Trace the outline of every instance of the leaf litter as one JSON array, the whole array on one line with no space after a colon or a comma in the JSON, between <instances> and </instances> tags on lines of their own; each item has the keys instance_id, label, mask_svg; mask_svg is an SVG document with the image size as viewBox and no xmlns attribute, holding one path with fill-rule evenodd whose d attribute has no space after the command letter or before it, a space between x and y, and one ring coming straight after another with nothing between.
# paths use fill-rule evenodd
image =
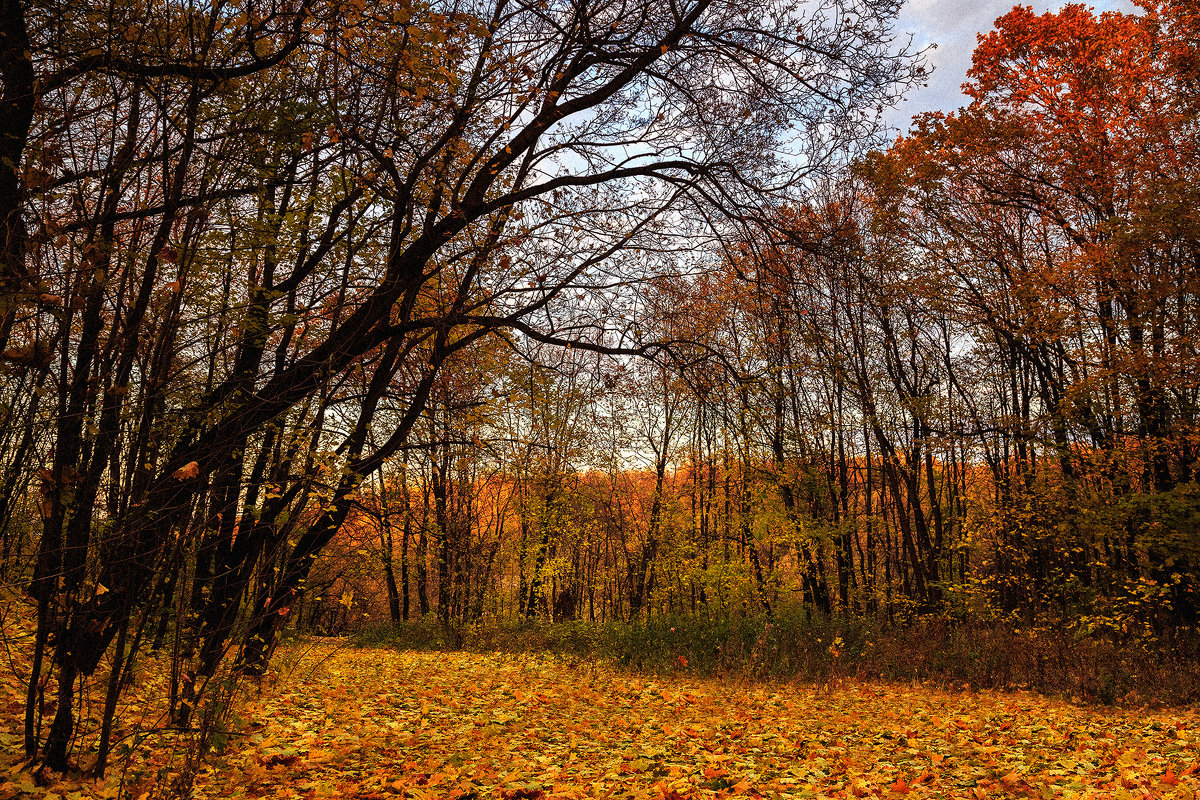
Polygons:
<instances>
[{"instance_id":1,"label":"leaf litter","mask_svg":"<svg viewBox=\"0 0 1200 800\"><path fill-rule=\"evenodd\" d=\"M248 736L237 738L202 770L195 787L196 798L534 798L654 798L661 800L710 797L853 798L1194 798L1200 786L1200 716L1192 709L1155 710L1082 706L1025 693L947 691L922 685L845 682L833 686L642 676L592 664L570 665L546 656L345 649L326 643L314 646L272 692L252 701L242 716L256 721Z\"/></svg>"}]
</instances>

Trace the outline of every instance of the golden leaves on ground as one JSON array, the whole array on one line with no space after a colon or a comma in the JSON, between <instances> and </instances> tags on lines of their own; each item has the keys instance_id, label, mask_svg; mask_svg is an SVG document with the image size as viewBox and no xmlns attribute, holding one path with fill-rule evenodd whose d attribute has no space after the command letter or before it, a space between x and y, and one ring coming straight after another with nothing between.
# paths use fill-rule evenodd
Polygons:
<instances>
[{"instance_id":1,"label":"golden leaves on ground","mask_svg":"<svg viewBox=\"0 0 1200 800\"><path fill-rule=\"evenodd\" d=\"M171 668L167 658L148 656L140 660L128 691L118 705L112 735L113 747L107 777L98 781L86 776L96 761L95 749L108 674L102 670L79 690L85 699L81 711L83 735L73 743L71 758L83 770L60 774L30 763L23 753L23 724L26 681L30 667L27 650L11 645L22 642L26 635L15 625L4 629L0 638L8 642L6 669L0 671L0 800L112 800L150 796L160 776L169 781L179 777L191 736L170 728L166 705ZM108 589L97 583L96 595L107 593Z\"/></svg>"},{"instance_id":2,"label":"golden leaves on ground","mask_svg":"<svg viewBox=\"0 0 1200 800\"><path fill-rule=\"evenodd\" d=\"M1081 707L1025 694L946 692L921 686L848 684L835 688L631 676L592 665L570 667L543 657L339 649L322 644L305 659L314 668L284 680L278 693L257 702L249 717L263 723L204 771L197 784L196 797L549 798L631 797L670 800L707 797L878 798L1193 798L1199 785L1200 718L1195 711L1154 711Z\"/></svg>"}]
</instances>

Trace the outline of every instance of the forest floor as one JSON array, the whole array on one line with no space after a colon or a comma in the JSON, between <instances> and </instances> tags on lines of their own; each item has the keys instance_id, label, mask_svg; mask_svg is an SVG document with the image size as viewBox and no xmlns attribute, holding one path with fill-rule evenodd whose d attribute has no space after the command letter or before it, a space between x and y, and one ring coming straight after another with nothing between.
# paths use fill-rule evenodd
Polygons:
<instances>
[{"instance_id":1,"label":"forest floor","mask_svg":"<svg viewBox=\"0 0 1200 800\"><path fill-rule=\"evenodd\" d=\"M1081 706L1024 693L946 691L928 686L847 681L819 687L804 684L639 676L584 662L572 664L540 656L354 649L324 641L295 646L280 659L278 678L240 710L243 729L201 768L195 784L195 798L569 798L634 797L670 799L734 796L816 798L990 798L995 797L1196 798L1200 785L1200 710ZM35 790L39 796L69 800L114 795L112 780L105 786L67 781ZM18 761L0 769L0 798L34 796ZM126 777L120 794L153 798Z\"/></svg>"},{"instance_id":2,"label":"forest floor","mask_svg":"<svg viewBox=\"0 0 1200 800\"><path fill-rule=\"evenodd\" d=\"M569 665L540 657L343 649L322 644L294 663L276 694L259 699L253 715L270 723L212 763L196 784L198 797L374 797L455 798L720 797L736 795L775 797L1194 797L1200 786L1200 715L1194 710L1150 710L1078 706L1027 694L939 690L926 686L847 683L825 686L637 676L586 663Z\"/></svg>"}]
</instances>

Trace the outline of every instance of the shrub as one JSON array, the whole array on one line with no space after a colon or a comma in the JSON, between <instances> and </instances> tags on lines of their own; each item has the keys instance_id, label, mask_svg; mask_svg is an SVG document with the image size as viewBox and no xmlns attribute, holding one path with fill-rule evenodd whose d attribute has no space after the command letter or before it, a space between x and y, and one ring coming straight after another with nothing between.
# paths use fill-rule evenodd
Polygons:
<instances>
[{"instance_id":1,"label":"shrub","mask_svg":"<svg viewBox=\"0 0 1200 800\"><path fill-rule=\"evenodd\" d=\"M1009 618L964 621L946 617L927 617L893 628L875 620L827 618L798 609L783 609L776 615L658 616L632 622L601 622L491 621L445 624L430 617L396 626L367 629L355 636L354 645L423 650L464 650L482 652L540 653L573 660L597 660L640 672L828 682L852 678L929 682L985 688L1020 688L1092 702L1188 703L1200 699L1200 639L1182 635L1162 641L1119 640L1100 632L1086 634L1081 626L1062 620L1023 623Z\"/></svg>"}]
</instances>

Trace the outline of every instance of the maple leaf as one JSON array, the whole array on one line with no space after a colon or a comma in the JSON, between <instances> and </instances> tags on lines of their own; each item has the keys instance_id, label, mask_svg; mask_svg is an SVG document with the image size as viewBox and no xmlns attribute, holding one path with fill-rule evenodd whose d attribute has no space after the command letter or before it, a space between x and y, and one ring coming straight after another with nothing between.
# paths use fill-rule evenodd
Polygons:
<instances>
[{"instance_id":1,"label":"maple leaf","mask_svg":"<svg viewBox=\"0 0 1200 800\"><path fill-rule=\"evenodd\" d=\"M173 471L172 476L177 480L182 481L194 478L199 474L199 466L197 461L192 461Z\"/></svg>"},{"instance_id":2,"label":"maple leaf","mask_svg":"<svg viewBox=\"0 0 1200 800\"><path fill-rule=\"evenodd\" d=\"M500 796L505 800L543 800L546 796L545 792L539 788L517 788L519 789L502 791Z\"/></svg>"}]
</instances>

